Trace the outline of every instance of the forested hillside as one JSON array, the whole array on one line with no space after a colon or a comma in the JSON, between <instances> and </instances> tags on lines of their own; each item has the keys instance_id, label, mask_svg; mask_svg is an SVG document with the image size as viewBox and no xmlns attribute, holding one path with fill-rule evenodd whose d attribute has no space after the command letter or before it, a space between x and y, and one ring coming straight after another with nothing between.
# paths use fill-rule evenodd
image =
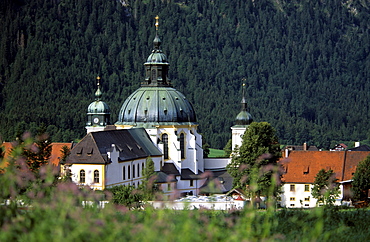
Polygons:
<instances>
[{"instance_id":1,"label":"forested hillside","mask_svg":"<svg viewBox=\"0 0 370 242\"><path fill-rule=\"evenodd\" d=\"M304 142L326 148L334 141L354 141L370 139L370 83L370 3L365 0L306 0L298 1L279 0L185 0L181 1L161 0L129 0L125 1L107 0L2 0L0 7L0 132L4 140L13 140L16 134L26 130L34 131L41 123L45 124L54 141L69 141L84 137L87 105L94 100L95 78L99 75L102 79L103 100L110 105L112 112L112 123L116 122L119 109L123 102L133 90L137 89L144 77L144 63L152 49L152 41L155 35L154 18L158 14L160 18L159 34L162 40L162 48L171 63L169 76L174 86L190 100L196 110L200 131L211 147L222 148L231 136L230 127L240 108L242 78L246 79L247 88L246 97L249 109L255 120L270 122L277 130L281 144L300 144Z\"/></svg>"}]
</instances>

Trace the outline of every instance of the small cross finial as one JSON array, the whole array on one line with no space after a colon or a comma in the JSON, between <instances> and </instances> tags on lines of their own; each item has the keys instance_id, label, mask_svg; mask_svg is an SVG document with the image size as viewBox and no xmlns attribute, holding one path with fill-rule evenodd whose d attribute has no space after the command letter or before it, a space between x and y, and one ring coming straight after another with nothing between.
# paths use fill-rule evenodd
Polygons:
<instances>
[{"instance_id":1,"label":"small cross finial","mask_svg":"<svg viewBox=\"0 0 370 242\"><path fill-rule=\"evenodd\" d=\"M156 29L158 32L159 22L159 18L158 14L155 18L156 22L155 23Z\"/></svg>"}]
</instances>

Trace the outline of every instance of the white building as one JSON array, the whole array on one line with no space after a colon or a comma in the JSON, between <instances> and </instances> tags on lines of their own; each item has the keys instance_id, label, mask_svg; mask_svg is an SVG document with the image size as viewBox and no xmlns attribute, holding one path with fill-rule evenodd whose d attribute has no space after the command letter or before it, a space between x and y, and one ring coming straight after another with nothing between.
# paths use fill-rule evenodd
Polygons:
<instances>
[{"instance_id":1,"label":"white building","mask_svg":"<svg viewBox=\"0 0 370 242\"><path fill-rule=\"evenodd\" d=\"M100 89L100 84L98 79L98 88L95 94L96 100L89 105L87 115L88 120L86 127L88 135L74 148L68 162L73 175L73 180L79 184L87 184L96 189L103 189L108 186L119 185L138 185L141 181L140 170L144 166L146 157L150 155L155 163L156 170L161 176L161 187L164 192L169 192L175 189L180 193L185 194L197 195L200 188L206 184L208 180L215 178L201 175L208 171L213 171L215 175L223 175L223 190L231 189L232 181L226 177L226 165L230 162L230 158L210 159L203 159L202 137L197 131L198 125L195 112L191 104L184 95L173 87L168 77L169 63L166 56L160 48L161 44L160 38L156 35L153 42L154 48L144 64L146 72L145 78L141 83L141 87L135 91L124 101L119 112L118 119L114 126L109 125L110 111L109 106L101 100L102 93ZM233 138L237 132L238 139L233 140L233 146L241 146L241 137L252 120L250 114L246 112L246 106L243 89L242 110L237 118L237 125L233 127ZM123 136L136 136L131 132L138 129L146 131L147 137L141 137L134 142L144 142L150 147L150 151L134 159L136 145ZM99 150L99 163L91 158L91 154L83 152L90 149L89 145ZM120 139L112 135L119 130L129 130L130 132L122 133ZM128 146L132 153L122 153ZM105 143L102 147L99 139L103 139ZM146 142L148 137L152 144ZM158 17L156 24L158 29ZM86 156L83 161L82 155ZM166 183L164 179L170 180ZM99 173L99 181L97 177Z\"/></svg>"},{"instance_id":2,"label":"white building","mask_svg":"<svg viewBox=\"0 0 370 242\"><path fill-rule=\"evenodd\" d=\"M369 151L312 151L306 150L288 151L285 152L286 156L282 161L285 172L282 178L284 183L281 198L281 206L289 208L308 208L317 206L317 200L313 198L311 192L316 176L321 169L329 170L330 169L334 171L337 184L340 189L340 193L337 199L336 205L344 204L348 204L351 198L349 182L352 178L356 170L358 163L366 158L370 153Z\"/></svg>"}]
</instances>

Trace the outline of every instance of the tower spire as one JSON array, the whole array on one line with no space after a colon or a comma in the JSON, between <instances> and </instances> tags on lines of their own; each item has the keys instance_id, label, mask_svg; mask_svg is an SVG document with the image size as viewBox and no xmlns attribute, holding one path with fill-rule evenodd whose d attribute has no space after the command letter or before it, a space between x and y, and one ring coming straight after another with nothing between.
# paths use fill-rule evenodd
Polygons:
<instances>
[{"instance_id":1,"label":"tower spire","mask_svg":"<svg viewBox=\"0 0 370 242\"><path fill-rule=\"evenodd\" d=\"M97 79L97 91L95 93L96 101L100 101L100 99L102 95L102 93L100 89L100 78L99 76L95 79Z\"/></svg>"},{"instance_id":2,"label":"tower spire","mask_svg":"<svg viewBox=\"0 0 370 242\"><path fill-rule=\"evenodd\" d=\"M242 102L241 100L242 110L240 111L246 111L247 109L247 104L245 96L245 91L246 85L245 80L246 82L246 78L243 78L242 81L243 81L242 86Z\"/></svg>"},{"instance_id":3,"label":"tower spire","mask_svg":"<svg viewBox=\"0 0 370 242\"><path fill-rule=\"evenodd\" d=\"M159 50L160 49L161 41L158 35L159 23L159 18L158 14L155 18L155 19L156 35L153 42L154 44L154 48L155 50Z\"/></svg>"}]
</instances>

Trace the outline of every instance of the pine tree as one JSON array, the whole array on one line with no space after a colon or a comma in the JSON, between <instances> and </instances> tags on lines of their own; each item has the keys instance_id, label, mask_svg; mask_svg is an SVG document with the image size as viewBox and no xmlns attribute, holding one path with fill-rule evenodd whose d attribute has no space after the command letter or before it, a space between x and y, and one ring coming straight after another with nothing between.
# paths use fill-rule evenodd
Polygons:
<instances>
[{"instance_id":1,"label":"pine tree","mask_svg":"<svg viewBox=\"0 0 370 242\"><path fill-rule=\"evenodd\" d=\"M227 143L225 147L223 149L225 153L225 157L229 157L231 155L232 151L232 139L230 139Z\"/></svg>"},{"instance_id":2,"label":"pine tree","mask_svg":"<svg viewBox=\"0 0 370 242\"><path fill-rule=\"evenodd\" d=\"M142 189L143 189L147 199L149 200L153 197L155 190L156 192L156 187L155 182L156 176L154 163L151 157L148 157L146 160L146 165L142 172L143 178Z\"/></svg>"},{"instance_id":3,"label":"pine tree","mask_svg":"<svg viewBox=\"0 0 370 242\"><path fill-rule=\"evenodd\" d=\"M52 144L47 134L44 133L45 129L46 128L42 127L39 130L34 143L30 146L25 147L22 155L26 158L26 162L29 168L32 172L37 173L40 167L49 163L50 158L52 150Z\"/></svg>"}]
</instances>

